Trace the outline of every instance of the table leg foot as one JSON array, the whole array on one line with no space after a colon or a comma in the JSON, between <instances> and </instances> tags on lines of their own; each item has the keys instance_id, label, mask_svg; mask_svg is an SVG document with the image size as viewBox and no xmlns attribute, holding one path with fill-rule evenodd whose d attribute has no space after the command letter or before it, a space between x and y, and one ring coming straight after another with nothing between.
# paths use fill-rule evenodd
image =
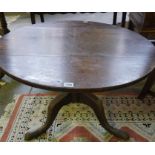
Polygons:
<instances>
[{"instance_id":1,"label":"table leg foot","mask_svg":"<svg viewBox=\"0 0 155 155\"><path fill-rule=\"evenodd\" d=\"M35 130L31 130L26 133L24 138L26 139L24 140L30 140L36 137L37 137L43 133L46 132L46 131L51 125L54 121L57 115L57 114L63 105L70 103L71 99L69 94L68 93L64 93L58 96L49 104L48 109L47 119L44 125L41 127Z\"/></svg>"},{"instance_id":2,"label":"table leg foot","mask_svg":"<svg viewBox=\"0 0 155 155\"><path fill-rule=\"evenodd\" d=\"M103 128L104 128L109 132L117 137L122 138L120 139L128 140L129 138L128 132L127 134L126 132L119 129L114 128L111 126L110 125L107 120L105 114L104 108L101 100L96 97L95 95L91 94L81 94L82 98L81 96L81 101L88 105L89 106L93 109L97 117Z\"/></svg>"}]
</instances>

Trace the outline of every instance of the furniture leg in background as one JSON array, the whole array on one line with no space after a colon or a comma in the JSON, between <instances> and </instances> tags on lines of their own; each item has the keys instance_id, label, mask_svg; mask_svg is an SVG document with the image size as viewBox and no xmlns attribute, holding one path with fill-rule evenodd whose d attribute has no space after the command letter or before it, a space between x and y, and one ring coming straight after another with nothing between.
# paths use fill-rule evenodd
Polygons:
<instances>
[{"instance_id":1,"label":"furniture leg in background","mask_svg":"<svg viewBox=\"0 0 155 155\"><path fill-rule=\"evenodd\" d=\"M3 36L4 35L10 32L10 31L7 26L7 23L5 18L5 14L2 12L0 12L0 23L2 28L1 32Z\"/></svg>"},{"instance_id":2,"label":"furniture leg in background","mask_svg":"<svg viewBox=\"0 0 155 155\"><path fill-rule=\"evenodd\" d=\"M31 12L30 15L31 19L31 23L34 24L36 23L35 19L35 15L38 14L40 16L41 22L44 22L44 14L40 12L41 13L37 12Z\"/></svg>"},{"instance_id":3,"label":"furniture leg in background","mask_svg":"<svg viewBox=\"0 0 155 155\"><path fill-rule=\"evenodd\" d=\"M125 27L126 18L127 12L122 12L122 17L121 26L124 27ZM116 25L117 23L117 12L114 12L113 15L113 25Z\"/></svg>"},{"instance_id":4,"label":"furniture leg in background","mask_svg":"<svg viewBox=\"0 0 155 155\"><path fill-rule=\"evenodd\" d=\"M117 19L117 12L114 12L113 17L113 25L116 25Z\"/></svg>"},{"instance_id":5,"label":"furniture leg in background","mask_svg":"<svg viewBox=\"0 0 155 155\"><path fill-rule=\"evenodd\" d=\"M151 89L155 81L155 68L148 76L148 77L145 84L144 83L144 87L143 87L141 92L140 93L138 97L140 99L144 99L147 94L149 94L153 96L155 96L155 93L151 91Z\"/></svg>"},{"instance_id":6,"label":"furniture leg in background","mask_svg":"<svg viewBox=\"0 0 155 155\"><path fill-rule=\"evenodd\" d=\"M31 21L32 24L35 24L35 14L34 13L30 13Z\"/></svg>"},{"instance_id":7,"label":"furniture leg in background","mask_svg":"<svg viewBox=\"0 0 155 155\"><path fill-rule=\"evenodd\" d=\"M125 27L126 18L127 12L123 12L122 15L122 19L121 26L124 27Z\"/></svg>"},{"instance_id":8,"label":"furniture leg in background","mask_svg":"<svg viewBox=\"0 0 155 155\"><path fill-rule=\"evenodd\" d=\"M44 14L48 14L52 15L58 13L64 14L68 12L30 12L31 23L34 24L36 24L35 16L38 15L40 16L40 19L42 23L45 21L44 18ZM73 13L77 13L75 12L70 12Z\"/></svg>"},{"instance_id":9,"label":"furniture leg in background","mask_svg":"<svg viewBox=\"0 0 155 155\"><path fill-rule=\"evenodd\" d=\"M3 12L0 12L0 24L1 30L0 31L0 35L4 35L10 32L10 30L8 29L6 20L5 15ZM0 68L0 79L5 75Z\"/></svg>"},{"instance_id":10,"label":"furniture leg in background","mask_svg":"<svg viewBox=\"0 0 155 155\"><path fill-rule=\"evenodd\" d=\"M5 75L0 69L0 79Z\"/></svg>"},{"instance_id":11,"label":"furniture leg in background","mask_svg":"<svg viewBox=\"0 0 155 155\"><path fill-rule=\"evenodd\" d=\"M42 23L43 21L44 23L44 16L45 12L31 12L30 15L31 19L31 23L34 24L36 23L35 19L35 15L39 15ZM125 27L126 16L127 12L123 12L122 14L122 18L121 25L123 27ZM116 25L117 23L117 12L114 12L113 17L113 25ZM64 14L68 12L48 12L48 14L54 15L52 14L59 13ZM73 13L77 13L75 12L70 12ZM86 12L82 12L80 13L84 13ZM95 12L90 12L93 13Z\"/></svg>"}]
</instances>

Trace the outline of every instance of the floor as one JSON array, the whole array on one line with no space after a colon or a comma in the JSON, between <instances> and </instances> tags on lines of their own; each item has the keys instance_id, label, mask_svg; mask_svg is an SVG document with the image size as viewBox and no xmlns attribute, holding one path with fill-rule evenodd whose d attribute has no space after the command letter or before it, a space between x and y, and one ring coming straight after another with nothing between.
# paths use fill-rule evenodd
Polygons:
<instances>
[{"instance_id":1,"label":"floor","mask_svg":"<svg viewBox=\"0 0 155 155\"><path fill-rule=\"evenodd\" d=\"M8 103L12 102L14 95L18 94L29 93L33 94L38 93L44 93L49 91L33 88L34 87L27 86L16 81L12 79L5 75L0 81L0 116L3 115L5 108ZM65 14L45 15L45 22L50 22L64 20L78 20L89 21L102 22L110 24L112 24L113 17L113 13L78 13L74 14L70 13ZM16 29L27 25L31 25L31 22L29 13L14 13L13 15L9 13L6 13L6 16L8 24L9 29L12 31ZM128 91L126 92L134 91L138 93L139 93L141 88L142 88L144 81L141 82L136 84L137 85L130 86L130 87L117 90L115 90L115 92L122 91ZM121 20L121 13L118 13L118 24ZM40 23L40 20L38 15L37 18L37 23ZM128 16L127 19L128 21Z\"/></svg>"}]
</instances>

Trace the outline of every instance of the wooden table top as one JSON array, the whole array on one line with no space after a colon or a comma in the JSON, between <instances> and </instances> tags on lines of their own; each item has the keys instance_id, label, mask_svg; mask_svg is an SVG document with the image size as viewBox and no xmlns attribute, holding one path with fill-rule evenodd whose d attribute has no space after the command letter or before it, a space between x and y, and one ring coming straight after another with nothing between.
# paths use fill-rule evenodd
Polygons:
<instances>
[{"instance_id":1,"label":"wooden table top","mask_svg":"<svg viewBox=\"0 0 155 155\"><path fill-rule=\"evenodd\" d=\"M21 28L8 34L1 39L0 40L0 66L5 73L19 81L32 86L52 90L75 91L73 90L86 91L99 91L116 88L136 82L147 75L155 66L155 48L148 40L136 33L123 28L111 25L92 22L72 21L65 22L57 22L49 24L38 24Z\"/></svg>"}]
</instances>

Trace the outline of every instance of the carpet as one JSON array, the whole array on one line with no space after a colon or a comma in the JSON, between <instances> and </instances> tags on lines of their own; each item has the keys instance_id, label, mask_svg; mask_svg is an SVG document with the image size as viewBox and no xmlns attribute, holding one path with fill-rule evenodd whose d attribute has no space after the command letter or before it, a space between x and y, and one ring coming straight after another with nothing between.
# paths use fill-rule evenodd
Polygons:
<instances>
[{"instance_id":1,"label":"carpet","mask_svg":"<svg viewBox=\"0 0 155 155\"><path fill-rule=\"evenodd\" d=\"M106 116L110 124L115 127L123 130L128 132L130 136L129 142L136 141L140 142L149 141L155 141L155 99L150 96L146 97L143 101L137 99L137 94L120 94L110 95L98 94L98 97L102 99L106 112ZM68 142L72 141L79 142L96 142L123 141L107 132L105 129L100 126L99 122L91 108L81 103L71 103L71 104L64 106L59 112L56 119L47 132L35 139L31 140L37 142L39 141L44 142ZM27 130L41 126L46 120L47 110L48 105L51 101L57 94L52 93L50 94L27 94L19 95L15 96L13 102L6 107L4 115L0 119L0 141L17 142L24 142L24 135Z\"/></svg>"}]
</instances>

